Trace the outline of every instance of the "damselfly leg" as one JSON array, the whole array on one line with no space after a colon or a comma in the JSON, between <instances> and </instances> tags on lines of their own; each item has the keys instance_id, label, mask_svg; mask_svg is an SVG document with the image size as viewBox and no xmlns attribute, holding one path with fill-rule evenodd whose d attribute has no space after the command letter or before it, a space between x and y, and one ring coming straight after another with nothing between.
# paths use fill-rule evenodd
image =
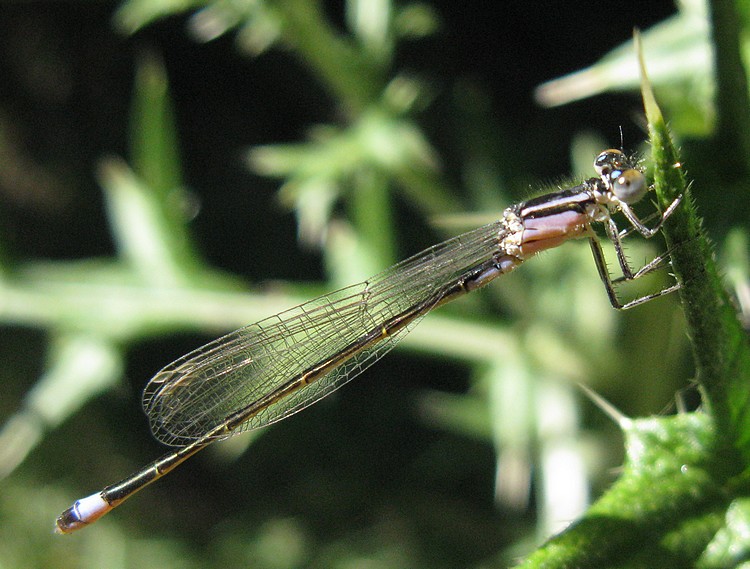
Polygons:
<instances>
[{"instance_id":1,"label":"damselfly leg","mask_svg":"<svg viewBox=\"0 0 750 569\"><path fill-rule=\"evenodd\" d=\"M631 267L624 250L622 239L630 233L636 232L648 239L654 237L681 201L682 196L678 196L664 212L660 214L657 224L651 228L647 227L635 214L626 204L621 204L621 209L632 226L621 232L615 222L610 215L603 222L606 233L614 248L618 263L623 275L613 279L606 264L606 259L600 241L596 235L590 236L589 240L597 270L604 285L611 304L614 308L622 310L631 308L678 290L681 285L677 283L653 293L640 297L624 303L619 299L615 288L617 284L633 281L663 267L669 263L669 251L657 256L636 271Z\"/></svg>"}]
</instances>

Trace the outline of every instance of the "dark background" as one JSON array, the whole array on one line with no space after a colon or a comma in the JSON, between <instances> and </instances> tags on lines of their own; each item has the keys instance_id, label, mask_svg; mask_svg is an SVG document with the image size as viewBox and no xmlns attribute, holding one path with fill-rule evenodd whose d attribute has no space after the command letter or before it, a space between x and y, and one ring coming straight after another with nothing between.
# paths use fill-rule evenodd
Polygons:
<instances>
[{"instance_id":1,"label":"dark background","mask_svg":"<svg viewBox=\"0 0 750 569\"><path fill-rule=\"evenodd\" d=\"M108 154L127 155L128 116L135 58L146 48L163 56L175 102L187 182L204 207L195 225L203 248L214 264L256 279L295 276L297 268L316 271L314 258L271 254L263 266L248 266L242 251L258 242L257 235L274 237L294 231L293 218L275 216L273 196L277 183L251 175L241 162L241 152L251 145L299 140L311 125L337 120L337 109L290 53L275 49L252 60L236 52L231 34L205 45L193 42L186 32L184 16L159 21L129 38L115 34L110 23L116 3L4 5L0 43L0 100L10 136L35 165L33 179L6 171L2 186L4 240L18 257L71 258L107 254L113 251L92 170L100 156ZM498 125L512 140L510 161L530 179L544 179L567 174L571 136L584 129L601 133L617 147L621 125L628 145L644 138L632 118L640 109L637 97L608 95L550 110L541 109L533 102L532 91L540 83L594 63L602 54L630 39L634 26L644 29L675 12L671 2L629 3L627 16L603 2L551 2L540 4L520 1L498 3L433 2L444 26L432 38L401 44L397 68L413 70L434 82L438 108L446 108L452 87L464 80L481 86L489 98ZM440 112L425 113L425 128L439 139L441 135ZM331 18L341 21L341 2L328 2ZM450 167L452 155L444 151L442 157Z\"/></svg>"}]
</instances>

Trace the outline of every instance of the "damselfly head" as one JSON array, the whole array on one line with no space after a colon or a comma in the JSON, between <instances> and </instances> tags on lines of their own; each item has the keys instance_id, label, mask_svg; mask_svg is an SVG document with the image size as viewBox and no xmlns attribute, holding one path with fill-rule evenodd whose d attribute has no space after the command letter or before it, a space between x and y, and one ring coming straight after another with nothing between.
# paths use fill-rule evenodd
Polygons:
<instances>
[{"instance_id":1,"label":"damselfly head","mask_svg":"<svg viewBox=\"0 0 750 569\"><path fill-rule=\"evenodd\" d=\"M645 178L642 172L634 167L623 153L616 149L608 149L599 154L594 162L594 168L608 189L622 202L628 204L636 203L644 196L648 189Z\"/></svg>"},{"instance_id":2,"label":"damselfly head","mask_svg":"<svg viewBox=\"0 0 750 569\"><path fill-rule=\"evenodd\" d=\"M648 190L645 178L642 172L631 168L621 172L617 171L613 172L610 178L610 189L620 201L629 204L633 204L641 200ZM615 178L614 174L619 174Z\"/></svg>"},{"instance_id":3,"label":"damselfly head","mask_svg":"<svg viewBox=\"0 0 750 569\"><path fill-rule=\"evenodd\" d=\"M624 153L616 149L608 149L601 152L594 161L594 167L598 175L603 178L608 178L616 171L622 171L633 168Z\"/></svg>"}]
</instances>

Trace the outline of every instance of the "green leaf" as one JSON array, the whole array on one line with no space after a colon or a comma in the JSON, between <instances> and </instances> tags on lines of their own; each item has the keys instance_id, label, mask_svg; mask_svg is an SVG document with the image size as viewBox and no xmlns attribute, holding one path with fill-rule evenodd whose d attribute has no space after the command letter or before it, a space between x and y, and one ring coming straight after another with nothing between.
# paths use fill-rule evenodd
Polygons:
<instances>
[{"instance_id":1,"label":"green leaf","mask_svg":"<svg viewBox=\"0 0 750 569\"><path fill-rule=\"evenodd\" d=\"M46 370L34 386L27 392L22 406L0 429L0 480L11 473L44 438L46 434L74 415L91 399L110 389L121 376L124 366L121 349L109 338L91 333L68 329L53 336Z\"/></svg>"},{"instance_id":2,"label":"green leaf","mask_svg":"<svg viewBox=\"0 0 750 569\"><path fill-rule=\"evenodd\" d=\"M134 170L151 189L165 195L183 186L179 153L179 141L166 73L161 60L149 51L140 59L136 72L134 94L131 113L130 130L130 151Z\"/></svg>"},{"instance_id":3,"label":"green leaf","mask_svg":"<svg viewBox=\"0 0 750 569\"><path fill-rule=\"evenodd\" d=\"M184 223L173 210L169 215L164 197L147 185L122 161L113 158L102 161L99 170L99 178L107 199L107 208L119 253L136 271L142 279L159 286L191 283L198 266L197 255L194 251L191 238Z\"/></svg>"},{"instance_id":4,"label":"green leaf","mask_svg":"<svg viewBox=\"0 0 750 569\"><path fill-rule=\"evenodd\" d=\"M681 130L704 134L710 131L713 121L713 70L714 60L707 0L683 0L677 3L678 14L650 28L643 33L643 41L649 66L653 71L653 81L661 94L680 110L670 107L671 111L679 117L689 113L690 120L680 120ZM546 106L557 106L610 91L634 91L639 88L640 74L635 58L635 44L631 41L612 50L592 66L544 83L536 89L535 96L540 103Z\"/></svg>"},{"instance_id":5,"label":"green leaf","mask_svg":"<svg viewBox=\"0 0 750 569\"><path fill-rule=\"evenodd\" d=\"M158 19L177 14L203 4L202 0L126 0L119 8L115 14L114 19L115 25L125 33L132 34L154 21Z\"/></svg>"},{"instance_id":6,"label":"green leaf","mask_svg":"<svg viewBox=\"0 0 750 569\"><path fill-rule=\"evenodd\" d=\"M702 569L730 569L739 567L742 562L745 569L750 565L750 498L741 498L732 502L726 514L725 525L715 536L699 561L698 566Z\"/></svg>"},{"instance_id":7,"label":"green leaf","mask_svg":"<svg viewBox=\"0 0 750 569\"><path fill-rule=\"evenodd\" d=\"M183 186L178 146L178 138L166 74L160 60L151 54L141 58L136 74L130 133L133 170L117 159L102 160L99 172L100 182L106 191L108 210L120 252L145 279L160 285L190 282L198 270L199 256L187 229L191 214L191 200Z\"/></svg>"},{"instance_id":8,"label":"green leaf","mask_svg":"<svg viewBox=\"0 0 750 569\"><path fill-rule=\"evenodd\" d=\"M716 477L710 457L714 446L715 428L710 416L702 412L668 417L620 421L625 432L627 456L622 475L607 493L593 505L584 517L529 557L521 566L531 568L584 567L689 567L694 563L711 537L720 528L723 490Z\"/></svg>"},{"instance_id":9,"label":"green leaf","mask_svg":"<svg viewBox=\"0 0 750 569\"><path fill-rule=\"evenodd\" d=\"M748 92L748 79L743 62L742 43L744 34L741 28L742 20L739 16L740 6L747 3L722 0L715 0L710 3L711 12L710 17L715 50L715 89L717 120L715 136L717 145L721 148L733 148L734 152L723 152L724 167L731 168L740 177L747 177L750 167L749 159L750 155L750 96Z\"/></svg>"}]
</instances>

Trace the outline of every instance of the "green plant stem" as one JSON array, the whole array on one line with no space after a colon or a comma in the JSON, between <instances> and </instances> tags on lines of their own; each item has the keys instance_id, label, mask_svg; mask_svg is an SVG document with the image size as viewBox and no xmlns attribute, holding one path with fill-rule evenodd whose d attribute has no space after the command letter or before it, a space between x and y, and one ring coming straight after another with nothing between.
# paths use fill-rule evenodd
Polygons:
<instances>
[{"instance_id":1,"label":"green plant stem","mask_svg":"<svg viewBox=\"0 0 750 569\"><path fill-rule=\"evenodd\" d=\"M385 84L384 70L353 43L337 34L323 14L319 0L269 0L268 4L274 9L282 24L282 38L287 45L292 47L329 90L337 101L350 113L357 115L377 100Z\"/></svg>"},{"instance_id":2,"label":"green plant stem","mask_svg":"<svg viewBox=\"0 0 750 569\"><path fill-rule=\"evenodd\" d=\"M260 294L239 290L160 288L140 284L130 275L113 266L108 278L95 281L94 270L76 270L67 263L60 266L39 263L20 268L11 281L0 281L0 321L48 329L69 330L84 330L89 333L121 342L154 334L187 330L216 334L235 329L269 316L309 299L310 292L281 292ZM498 356L498 351L520 349L516 338L501 328L451 316L434 314L403 340L403 347L473 362L488 360Z\"/></svg>"},{"instance_id":3,"label":"green plant stem","mask_svg":"<svg viewBox=\"0 0 750 569\"><path fill-rule=\"evenodd\" d=\"M709 4L711 12L712 35L714 43L715 92L717 119L715 129L715 144L717 148L730 148L734 151L724 153L723 159L731 162L731 170L736 177L744 179L748 173L748 157L750 157L750 96L748 92L748 79L741 55L741 19L734 0L711 0Z\"/></svg>"},{"instance_id":4,"label":"green plant stem","mask_svg":"<svg viewBox=\"0 0 750 569\"><path fill-rule=\"evenodd\" d=\"M744 461L734 463L738 465L750 463L750 347L745 333L722 283L714 258L713 248L704 231L686 180L685 173L671 139L665 122L652 93L644 71L643 94L655 167L654 184L660 207L665 210L678 195L682 195L682 203L665 224L663 232L670 251L672 269L680 286L680 295L690 335L698 381L703 391L704 402L715 421L720 437L727 446L732 446L742 453ZM724 460L725 465L733 464L731 460Z\"/></svg>"}]
</instances>

